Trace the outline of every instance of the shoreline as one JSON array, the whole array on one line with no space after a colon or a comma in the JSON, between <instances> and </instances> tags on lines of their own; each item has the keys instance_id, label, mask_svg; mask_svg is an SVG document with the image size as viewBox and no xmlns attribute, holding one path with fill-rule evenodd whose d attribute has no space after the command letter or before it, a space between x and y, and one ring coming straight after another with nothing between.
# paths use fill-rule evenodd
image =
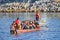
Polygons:
<instances>
[{"instance_id":1,"label":"shoreline","mask_svg":"<svg viewBox=\"0 0 60 40\"><path fill-rule=\"evenodd\" d=\"M0 12L1 13L26 13L37 12L35 11L30 11L22 10L24 11L18 10L14 11L16 10L3 10L1 11ZM60 12L60 11L39 11L42 12Z\"/></svg>"}]
</instances>

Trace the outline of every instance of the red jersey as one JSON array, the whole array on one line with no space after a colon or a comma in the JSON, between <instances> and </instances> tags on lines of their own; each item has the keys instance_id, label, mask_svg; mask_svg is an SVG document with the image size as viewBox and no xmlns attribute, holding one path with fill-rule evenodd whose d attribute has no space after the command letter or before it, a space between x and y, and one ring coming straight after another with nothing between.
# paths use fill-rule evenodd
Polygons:
<instances>
[{"instance_id":1,"label":"red jersey","mask_svg":"<svg viewBox=\"0 0 60 40\"><path fill-rule=\"evenodd\" d=\"M16 20L15 23L18 24L20 23L20 20Z\"/></svg>"},{"instance_id":2,"label":"red jersey","mask_svg":"<svg viewBox=\"0 0 60 40\"><path fill-rule=\"evenodd\" d=\"M40 15L36 14L36 18L39 18L39 16Z\"/></svg>"}]
</instances>

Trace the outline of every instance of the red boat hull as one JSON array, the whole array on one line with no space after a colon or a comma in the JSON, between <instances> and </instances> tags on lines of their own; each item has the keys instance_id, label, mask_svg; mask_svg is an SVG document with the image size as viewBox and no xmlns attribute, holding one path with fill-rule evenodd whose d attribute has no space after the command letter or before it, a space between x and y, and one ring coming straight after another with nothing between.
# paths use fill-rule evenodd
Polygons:
<instances>
[{"instance_id":1,"label":"red boat hull","mask_svg":"<svg viewBox=\"0 0 60 40\"><path fill-rule=\"evenodd\" d=\"M35 29L31 30L28 29L24 30L17 30L17 33L21 32L19 33L24 33L29 32L38 31L40 29Z\"/></svg>"},{"instance_id":2,"label":"red boat hull","mask_svg":"<svg viewBox=\"0 0 60 40\"><path fill-rule=\"evenodd\" d=\"M18 34L23 33L32 32L39 31L39 29L35 29L29 30L31 29L27 29L23 30L12 30L12 31L10 29L10 33L13 31L14 33L11 34L16 34L17 33Z\"/></svg>"}]
</instances>

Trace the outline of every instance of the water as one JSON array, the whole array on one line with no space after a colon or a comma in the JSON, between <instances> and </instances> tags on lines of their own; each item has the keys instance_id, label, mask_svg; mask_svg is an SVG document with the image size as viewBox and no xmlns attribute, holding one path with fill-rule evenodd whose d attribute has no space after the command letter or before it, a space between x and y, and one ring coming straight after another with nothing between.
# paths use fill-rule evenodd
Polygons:
<instances>
[{"instance_id":1,"label":"water","mask_svg":"<svg viewBox=\"0 0 60 40\"><path fill-rule=\"evenodd\" d=\"M20 18L20 21L24 21L24 20L34 20L36 18L34 17L35 14L34 13L31 13L31 14L26 14L26 13L18 13L17 15L16 13L11 13L11 14L4 13L2 14L0 13L0 40L60 40L60 17L56 15L60 15L59 13L56 14L56 13L55 14L54 13L53 14L51 13L50 14L49 13L47 15L45 15L46 13L43 14L43 13L41 14L42 18L44 18L45 19L48 27L48 30L45 30L45 29L44 30L41 30L36 32L23 33L18 35L19 35L13 36L10 34L10 26L13 21L14 20L18 17ZM46 16L44 17L44 16ZM45 18L46 17L46 19ZM44 15L44 16L43 16ZM50 15L50 16L49 16Z\"/></svg>"}]
</instances>

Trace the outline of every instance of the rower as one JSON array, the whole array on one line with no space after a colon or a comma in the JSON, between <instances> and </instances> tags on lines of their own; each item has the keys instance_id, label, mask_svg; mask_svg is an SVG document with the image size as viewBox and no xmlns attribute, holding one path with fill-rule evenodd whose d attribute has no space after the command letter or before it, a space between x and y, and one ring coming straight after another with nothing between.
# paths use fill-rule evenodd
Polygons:
<instances>
[{"instance_id":1,"label":"rower","mask_svg":"<svg viewBox=\"0 0 60 40\"><path fill-rule=\"evenodd\" d=\"M19 25L20 23L20 21L18 17L15 21L16 22L14 23Z\"/></svg>"},{"instance_id":2,"label":"rower","mask_svg":"<svg viewBox=\"0 0 60 40\"><path fill-rule=\"evenodd\" d=\"M40 16L40 15L37 10L35 17L37 22L39 22Z\"/></svg>"},{"instance_id":3,"label":"rower","mask_svg":"<svg viewBox=\"0 0 60 40\"><path fill-rule=\"evenodd\" d=\"M11 29L10 32L11 34L15 34L16 33L15 28L16 25L14 20L10 28Z\"/></svg>"},{"instance_id":4,"label":"rower","mask_svg":"<svg viewBox=\"0 0 60 40\"><path fill-rule=\"evenodd\" d=\"M15 21L16 27L17 29L21 29L21 24L19 19L18 17Z\"/></svg>"}]
</instances>

